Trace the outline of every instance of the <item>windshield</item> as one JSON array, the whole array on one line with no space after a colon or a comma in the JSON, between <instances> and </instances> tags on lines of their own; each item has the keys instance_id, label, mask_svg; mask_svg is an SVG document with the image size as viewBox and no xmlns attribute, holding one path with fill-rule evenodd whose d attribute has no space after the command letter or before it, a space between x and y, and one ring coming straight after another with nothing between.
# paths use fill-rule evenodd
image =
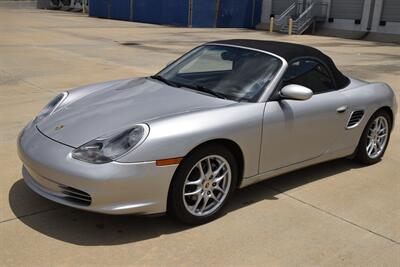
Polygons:
<instances>
[{"instance_id":1,"label":"windshield","mask_svg":"<svg viewBox=\"0 0 400 267\"><path fill-rule=\"evenodd\" d=\"M173 86L180 87L185 87L215 96L237 101L243 101L252 102L257 101L267 85L272 80L282 64L280 59L262 52L247 49L218 45L205 45L195 49L182 57L158 73L155 77Z\"/></svg>"}]
</instances>

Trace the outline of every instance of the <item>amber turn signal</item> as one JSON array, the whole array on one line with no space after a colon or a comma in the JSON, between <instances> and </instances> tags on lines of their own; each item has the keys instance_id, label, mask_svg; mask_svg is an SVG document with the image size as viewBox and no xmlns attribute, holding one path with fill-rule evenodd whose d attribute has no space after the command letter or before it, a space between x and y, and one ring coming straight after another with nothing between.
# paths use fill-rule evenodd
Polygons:
<instances>
[{"instance_id":1,"label":"amber turn signal","mask_svg":"<svg viewBox=\"0 0 400 267\"><path fill-rule=\"evenodd\" d=\"M179 164L182 160L184 158L172 158L168 159L156 160L156 166L163 166Z\"/></svg>"}]
</instances>

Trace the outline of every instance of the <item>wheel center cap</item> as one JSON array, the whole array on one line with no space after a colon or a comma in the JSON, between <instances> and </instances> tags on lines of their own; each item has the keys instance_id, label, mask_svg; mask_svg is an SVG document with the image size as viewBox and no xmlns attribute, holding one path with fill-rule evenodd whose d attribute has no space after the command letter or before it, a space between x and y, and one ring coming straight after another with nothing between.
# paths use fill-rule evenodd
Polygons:
<instances>
[{"instance_id":1,"label":"wheel center cap","mask_svg":"<svg viewBox=\"0 0 400 267\"><path fill-rule=\"evenodd\" d=\"M206 189L210 189L211 187L211 182L205 182L204 185L205 190Z\"/></svg>"}]
</instances>

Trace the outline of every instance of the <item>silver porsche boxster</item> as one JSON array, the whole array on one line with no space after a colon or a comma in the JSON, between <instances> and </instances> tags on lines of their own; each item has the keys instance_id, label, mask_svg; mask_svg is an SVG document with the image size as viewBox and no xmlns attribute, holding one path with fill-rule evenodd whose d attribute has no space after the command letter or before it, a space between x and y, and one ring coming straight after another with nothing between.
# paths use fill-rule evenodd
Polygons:
<instances>
[{"instance_id":1,"label":"silver porsche boxster","mask_svg":"<svg viewBox=\"0 0 400 267\"><path fill-rule=\"evenodd\" d=\"M225 40L207 43L195 48L167 66L156 75L149 77L114 81L91 85L65 92L55 97L22 131L18 139L18 151L23 164L23 174L26 184L35 192L53 201L76 208L108 214L154 214L168 212L184 222L194 224L210 221L218 215L236 189L262 180L317 163L347 156L366 164L374 164L381 159L387 147L397 111L397 106L393 90L385 83L371 83L347 77L340 72L330 58L315 48L301 45L278 42L251 40Z\"/></svg>"}]
</instances>

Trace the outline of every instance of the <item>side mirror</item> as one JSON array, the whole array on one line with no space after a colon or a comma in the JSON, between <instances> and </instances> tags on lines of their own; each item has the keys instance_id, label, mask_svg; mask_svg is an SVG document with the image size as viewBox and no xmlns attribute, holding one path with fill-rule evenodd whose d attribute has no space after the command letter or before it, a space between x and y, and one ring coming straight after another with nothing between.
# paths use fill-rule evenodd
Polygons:
<instances>
[{"instance_id":1,"label":"side mirror","mask_svg":"<svg viewBox=\"0 0 400 267\"><path fill-rule=\"evenodd\" d=\"M300 100L307 100L311 98L313 94L312 90L306 87L300 85L294 84L290 84L281 89L280 94L281 97L285 99Z\"/></svg>"}]
</instances>

